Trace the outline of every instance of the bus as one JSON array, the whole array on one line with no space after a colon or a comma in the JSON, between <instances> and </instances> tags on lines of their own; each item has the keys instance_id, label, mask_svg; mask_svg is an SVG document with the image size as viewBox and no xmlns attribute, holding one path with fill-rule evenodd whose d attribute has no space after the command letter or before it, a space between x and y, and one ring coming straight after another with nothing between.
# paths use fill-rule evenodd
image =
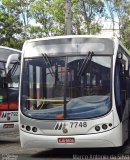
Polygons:
<instances>
[{"instance_id":1,"label":"bus","mask_svg":"<svg viewBox=\"0 0 130 160\"><path fill-rule=\"evenodd\" d=\"M19 96L19 102L20 140L22 148L73 148L118 147L123 145L128 138L130 98L130 54L128 51L118 39L113 37L109 37L81 35L71 35L69 36L65 36L53 37L29 40L26 41L23 46L21 62L21 72Z\"/></svg>"},{"instance_id":2,"label":"bus","mask_svg":"<svg viewBox=\"0 0 130 160\"><path fill-rule=\"evenodd\" d=\"M3 46L0 46L0 135L4 135L12 133L14 131L18 131L19 127L18 122L18 98L19 82L20 66L19 59L21 52L21 51L11 48Z\"/></svg>"}]
</instances>

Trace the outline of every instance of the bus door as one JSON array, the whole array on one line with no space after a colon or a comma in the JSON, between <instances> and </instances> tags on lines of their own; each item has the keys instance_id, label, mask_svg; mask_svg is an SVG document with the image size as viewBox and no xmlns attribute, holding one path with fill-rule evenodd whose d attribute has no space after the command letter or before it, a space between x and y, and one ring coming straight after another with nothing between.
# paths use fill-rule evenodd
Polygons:
<instances>
[{"instance_id":1,"label":"bus door","mask_svg":"<svg viewBox=\"0 0 130 160\"><path fill-rule=\"evenodd\" d=\"M122 107L122 112L123 112L126 105L127 96L127 92L126 87L127 89L126 82L126 69L125 71L126 66L126 62L127 61L123 60L121 62L121 93Z\"/></svg>"},{"instance_id":2,"label":"bus door","mask_svg":"<svg viewBox=\"0 0 130 160\"><path fill-rule=\"evenodd\" d=\"M119 119L122 124L122 128L123 134L122 132L123 138L123 139L127 139L128 137L128 117L129 111L127 98L128 96L127 91L128 87L126 82L127 76L127 67L125 66L129 66L127 64L127 60L124 60L123 57L121 58L117 58L116 62L115 71L115 98L116 106L119 117Z\"/></svg>"}]
</instances>

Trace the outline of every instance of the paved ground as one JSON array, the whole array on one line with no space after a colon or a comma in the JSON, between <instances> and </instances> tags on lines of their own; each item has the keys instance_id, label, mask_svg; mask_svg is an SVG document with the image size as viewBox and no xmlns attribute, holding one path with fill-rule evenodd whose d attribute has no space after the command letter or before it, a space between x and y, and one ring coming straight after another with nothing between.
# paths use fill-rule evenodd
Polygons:
<instances>
[{"instance_id":1,"label":"paved ground","mask_svg":"<svg viewBox=\"0 0 130 160\"><path fill-rule=\"evenodd\" d=\"M130 159L130 141L127 142L123 147L119 148L115 148L109 149L110 148L104 149L62 149L22 149L19 142L19 137L17 132L15 135L16 136L9 137L8 135L4 136L1 133L0 138L0 160L58 160L56 159L65 160L65 159L70 160L74 159L76 160L80 159L83 160L90 159L88 160L96 159L100 159L98 160L105 159L113 159L111 160L118 159L122 159L120 160L126 159Z\"/></svg>"}]
</instances>

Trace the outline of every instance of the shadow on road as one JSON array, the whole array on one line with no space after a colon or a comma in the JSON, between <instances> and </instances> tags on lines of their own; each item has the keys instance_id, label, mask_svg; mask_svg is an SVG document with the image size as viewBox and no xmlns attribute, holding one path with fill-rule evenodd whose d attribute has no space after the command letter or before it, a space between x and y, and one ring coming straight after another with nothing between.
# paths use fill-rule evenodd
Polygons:
<instances>
[{"instance_id":1,"label":"shadow on road","mask_svg":"<svg viewBox=\"0 0 130 160\"><path fill-rule=\"evenodd\" d=\"M85 159L80 157L86 157L86 159L95 159L97 159L93 157L100 156L104 156L108 159L112 156L118 157L119 160L119 158L122 159L118 156L126 155L130 156L130 139L125 143L123 147L113 148L76 148L70 149L72 148L65 149L67 148L63 149L59 148L60 149L44 149L46 148L40 149L25 149L21 148L20 144L19 137L10 137L0 136L0 145L1 153L9 153L18 155L22 160L25 159L33 160L49 159L70 159Z\"/></svg>"},{"instance_id":2,"label":"shadow on road","mask_svg":"<svg viewBox=\"0 0 130 160\"><path fill-rule=\"evenodd\" d=\"M56 159L65 158L74 158L74 156L80 156L84 155L88 157L89 158L93 157L97 155L102 156L104 155L109 157L112 156L126 155L130 155L130 137L129 140L123 145L125 146L114 148L82 148L70 149L72 148L65 149L67 148L63 149L59 148L60 149L52 149L46 150L42 152L39 152L36 154L31 155L32 158L58 158ZM129 134L130 136L130 131Z\"/></svg>"},{"instance_id":3,"label":"shadow on road","mask_svg":"<svg viewBox=\"0 0 130 160\"><path fill-rule=\"evenodd\" d=\"M74 158L81 156L85 156L83 157L87 156L89 158L99 155L97 156L101 156L102 155L110 157L111 155L116 156L122 153L123 149L124 148L120 147L118 148L105 148L99 149L95 148L91 149L86 148L85 150L85 148L81 149L82 148L70 149L51 149L46 151L40 152L31 156L33 158L54 158L58 159L63 158L72 158L76 157Z\"/></svg>"}]
</instances>

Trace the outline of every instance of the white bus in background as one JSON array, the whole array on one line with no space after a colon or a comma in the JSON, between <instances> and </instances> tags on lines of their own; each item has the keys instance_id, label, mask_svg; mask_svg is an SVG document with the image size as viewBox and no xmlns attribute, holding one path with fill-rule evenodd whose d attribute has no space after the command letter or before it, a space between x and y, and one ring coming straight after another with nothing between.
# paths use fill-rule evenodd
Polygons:
<instances>
[{"instance_id":1,"label":"white bus in background","mask_svg":"<svg viewBox=\"0 0 130 160\"><path fill-rule=\"evenodd\" d=\"M18 131L19 126L18 123L18 98L19 82L20 67L19 58L20 54L21 56L21 51L3 46L0 46L0 135L3 133L9 133L12 131Z\"/></svg>"},{"instance_id":2,"label":"white bus in background","mask_svg":"<svg viewBox=\"0 0 130 160\"><path fill-rule=\"evenodd\" d=\"M128 126L130 102L130 54L118 39L110 37L88 36L83 36L65 36L31 40L26 41L23 47L21 63L21 69L19 105L20 117L19 116L20 124L20 136L21 146L24 148L34 148L38 147L45 148L78 148L83 147L87 148L98 147L115 147L122 146L128 138Z\"/></svg>"}]
</instances>

